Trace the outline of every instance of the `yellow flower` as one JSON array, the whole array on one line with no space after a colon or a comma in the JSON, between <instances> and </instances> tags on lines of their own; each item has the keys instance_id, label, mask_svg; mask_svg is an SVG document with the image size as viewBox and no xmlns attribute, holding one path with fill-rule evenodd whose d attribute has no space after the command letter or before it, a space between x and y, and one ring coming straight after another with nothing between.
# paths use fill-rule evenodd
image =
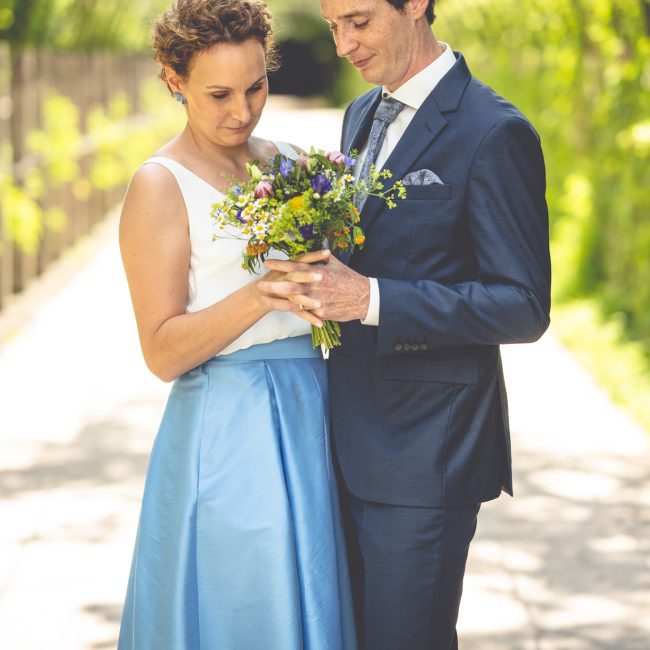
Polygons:
<instances>
[{"instance_id":1,"label":"yellow flower","mask_svg":"<svg viewBox=\"0 0 650 650\"><path fill-rule=\"evenodd\" d=\"M356 245L360 245L364 243L365 241L365 236L363 235L358 235L356 236L355 237L354 242Z\"/></svg>"},{"instance_id":2,"label":"yellow flower","mask_svg":"<svg viewBox=\"0 0 650 650\"><path fill-rule=\"evenodd\" d=\"M306 209L307 205L306 198L303 194L292 198L288 202L288 204L292 210L302 210Z\"/></svg>"}]
</instances>

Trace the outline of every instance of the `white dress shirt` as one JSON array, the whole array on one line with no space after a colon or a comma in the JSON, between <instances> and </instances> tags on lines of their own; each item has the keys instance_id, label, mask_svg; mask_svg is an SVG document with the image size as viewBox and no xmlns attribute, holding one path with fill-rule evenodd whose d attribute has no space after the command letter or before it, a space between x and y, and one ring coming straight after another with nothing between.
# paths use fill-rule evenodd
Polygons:
<instances>
[{"instance_id":1,"label":"white dress shirt","mask_svg":"<svg viewBox=\"0 0 650 650\"><path fill-rule=\"evenodd\" d=\"M384 98L391 97L403 103L404 107L394 121L388 126L382 146L377 157L376 168L381 169L410 124L417 111L432 91L457 61L450 46L442 42L438 42L444 49L443 53L425 68L408 80L393 92L384 87L382 93ZM364 325L378 326L379 322L380 299L378 282L376 278L370 278L370 298L368 311L365 319L361 321ZM361 151L355 168L360 172L367 150L367 143Z\"/></svg>"}]
</instances>

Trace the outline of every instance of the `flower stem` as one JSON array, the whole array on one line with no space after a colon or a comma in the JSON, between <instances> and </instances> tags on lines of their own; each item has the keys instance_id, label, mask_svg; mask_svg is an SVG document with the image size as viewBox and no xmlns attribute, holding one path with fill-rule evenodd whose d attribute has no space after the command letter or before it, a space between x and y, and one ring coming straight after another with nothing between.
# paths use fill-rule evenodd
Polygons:
<instances>
[{"instance_id":1,"label":"flower stem","mask_svg":"<svg viewBox=\"0 0 650 650\"><path fill-rule=\"evenodd\" d=\"M327 349L340 345L340 337L341 331L338 323L334 321L325 320L322 328L312 326L312 344L314 348L318 347L322 345Z\"/></svg>"}]
</instances>

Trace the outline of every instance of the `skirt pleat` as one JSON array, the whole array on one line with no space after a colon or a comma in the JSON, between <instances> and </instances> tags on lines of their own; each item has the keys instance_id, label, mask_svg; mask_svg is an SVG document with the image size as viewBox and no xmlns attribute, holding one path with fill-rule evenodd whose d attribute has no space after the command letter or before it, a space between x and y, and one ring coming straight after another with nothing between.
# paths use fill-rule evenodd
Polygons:
<instances>
[{"instance_id":1,"label":"skirt pleat","mask_svg":"<svg viewBox=\"0 0 650 650\"><path fill-rule=\"evenodd\" d=\"M326 363L312 353L308 336L263 345L212 360L180 377L173 385L150 460L118 648L122 650L353 650L355 646L351 597L328 434Z\"/></svg>"}]
</instances>

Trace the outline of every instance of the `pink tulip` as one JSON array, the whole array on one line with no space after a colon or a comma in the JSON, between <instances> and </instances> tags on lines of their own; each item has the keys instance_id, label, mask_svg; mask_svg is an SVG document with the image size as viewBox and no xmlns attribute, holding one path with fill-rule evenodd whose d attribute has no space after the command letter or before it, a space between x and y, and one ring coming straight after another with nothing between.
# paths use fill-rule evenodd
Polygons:
<instances>
[{"instance_id":1,"label":"pink tulip","mask_svg":"<svg viewBox=\"0 0 650 650\"><path fill-rule=\"evenodd\" d=\"M303 155L299 157L297 161L300 166L304 169L307 169L309 162L310 159L306 156Z\"/></svg>"},{"instance_id":2,"label":"pink tulip","mask_svg":"<svg viewBox=\"0 0 650 650\"><path fill-rule=\"evenodd\" d=\"M270 182L266 181L260 181L256 186L254 194L256 199L267 198L273 194L273 188Z\"/></svg>"},{"instance_id":3,"label":"pink tulip","mask_svg":"<svg viewBox=\"0 0 650 650\"><path fill-rule=\"evenodd\" d=\"M328 152L325 157L332 162L336 164L340 165L345 163L345 156L341 152L336 151L332 152Z\"/></svg>"}]
</instances>

